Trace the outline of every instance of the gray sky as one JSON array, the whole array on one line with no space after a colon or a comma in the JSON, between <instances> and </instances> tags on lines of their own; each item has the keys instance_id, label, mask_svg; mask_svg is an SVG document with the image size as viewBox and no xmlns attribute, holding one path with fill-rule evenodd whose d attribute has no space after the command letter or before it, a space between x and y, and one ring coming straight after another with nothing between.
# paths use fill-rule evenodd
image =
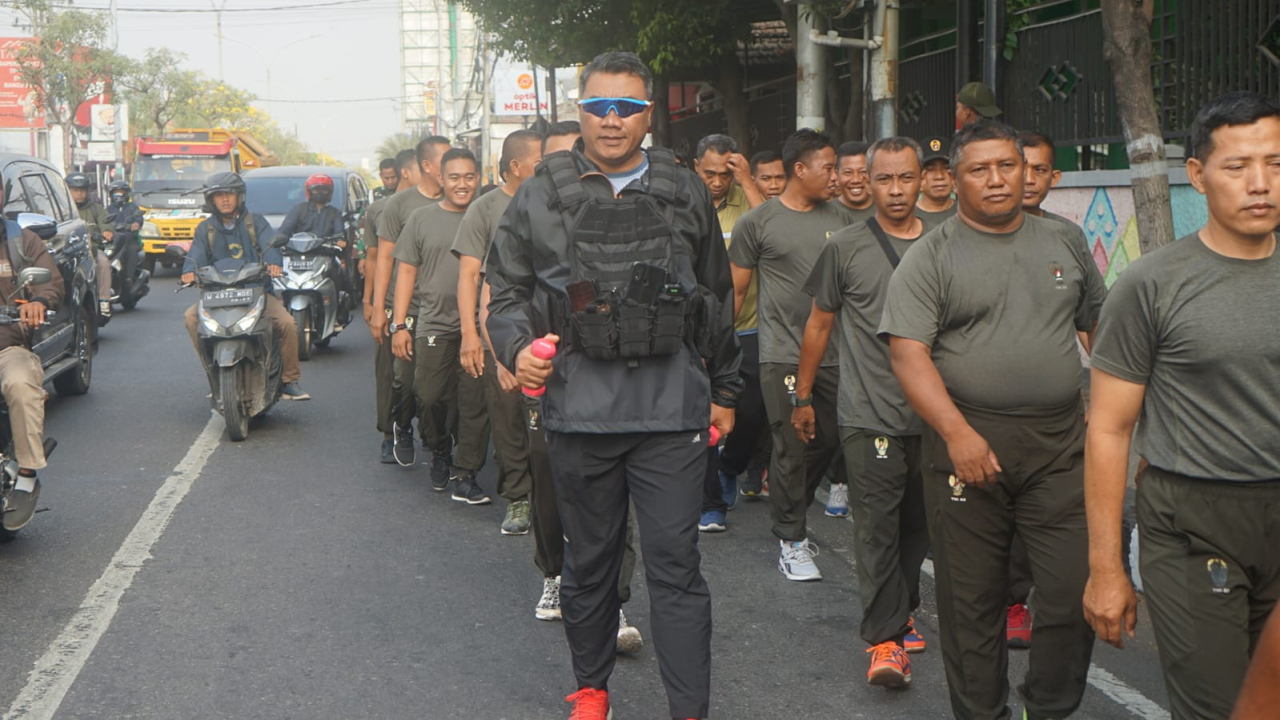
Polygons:
<instances>
[{"instance_id":1,"label":"gray sky","mask_svg":"<svg viewBox=\"0 0 1280 720\"><path fill-rule=\"evenodd\" d=\"M214 2L226 7L222 16L224 80L262 98L256 105L269 112L282 128L293 129L312 150L323 151L349 165L356 166L367 156L377 169L373 151L383 138L400 129L398 37L398 0L348 0L347 4L314 8L330 0L235 0L119 0L119 51L140 58L148 47L163 47L187 54L187 67L218 77L218 48L215 12L131 12L127 9L210 10ZM107 8L109 0L74 0L76 8ZM12 28L11 13L0 11L0 22ZM266 65L271 65L271 91L268 95ZM356 103L342 99L395 98ZM284 6L293 8L284 12L265 9ZM17 35L16 28L0 35ZM297 100L329 102L285 102Z\"/></svg>"}]
</instances>

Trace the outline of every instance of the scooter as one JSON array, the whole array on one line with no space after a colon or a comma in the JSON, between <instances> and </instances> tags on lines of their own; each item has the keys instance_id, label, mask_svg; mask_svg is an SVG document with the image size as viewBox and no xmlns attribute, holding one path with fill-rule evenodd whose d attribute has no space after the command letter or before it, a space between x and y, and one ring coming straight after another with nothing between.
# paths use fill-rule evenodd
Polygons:
<instances>
[{"instance_id":1,"label":"scooter","mask_svg":"<svg viewBox=\"0 0 1280 720\"><path fill-rule=\"evenodd\" d=\"M297 327L299 361L310 360L313 346L324 348L340 332L349 310L347 293L338 290L331 274L343 251L335 244L339 238L322 238L310 233L295 233L283 247L284 272L274 280L274 286L280 295L282 301L293 317Z\"/></svg>"},{"instance_id":2,"label":"scooter","mask_svg":"<svg viewBox=\"0 0 1280 720\"><path fill-rule=\"evenodd\" d=\"M34 478L21 477L13 446L13 439L8 408L0 404L0 542L10 541L30 520L39 497L40 485ZM50 281L52 274L47 268L27 267L18 273L18 291L32 285L39 285ZM19 308L11 303L13 298L6 298L6 304L0 308L0 326L19 323ZM56 441L47 437L43 443L45 455L50 455L56 446ZM52 317L55 313L49 310L46 317Z\"/></svg>"},{"instance_id":3,"label":"scooter","mask_svg":"<svg viewBox=\"0 0 1280 720\"><path fill-rule=\"evenodd\" d=\"M112 302L120 304L127 311L135 308L139 300L149 293L150 272L143 268L144 253L136 235L127 224L117 224L107 255L112 269ZM130 277L125 277L126 259L130 272ZM132 257L126 256L132 252Z\"/></svg>"},{"instance_id":4,"label":"scooter","mask_svg":"<svg viewBox=\"0 0 1280 720\"><path fill-rule=\"evenodd\" d=\"M281 340L266 313L268 271L266 265L227 258L196 270L194 283L201 291L197 305L199 354L210 384L212 407L222 414L231 440L239 442L247 438L250 418L262 416L280 399L283 386ZM165 253L180 262L186 254L180 247L170 245ZM179 290L190 286L180 285Z\"/></svg>"}]
</instances>

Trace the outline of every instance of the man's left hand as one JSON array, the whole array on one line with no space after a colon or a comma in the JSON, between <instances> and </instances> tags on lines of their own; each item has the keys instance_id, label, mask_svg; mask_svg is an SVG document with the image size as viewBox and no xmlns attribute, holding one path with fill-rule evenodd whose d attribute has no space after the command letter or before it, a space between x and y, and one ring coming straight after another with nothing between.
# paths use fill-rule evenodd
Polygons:
<instances>
[{"instance_id":1,"label":"man's left hand","mask_svg":"<svg viewBox=\"0 0 1280 720\"><path fill-rule=\"evenodd\" d=\"M45 305L38 301L31 301L20 306L19 311L20 321L23 326L30 328L35 328L45 324L45 314L47 309Z\"/></svg>"},{"instance_id":2,"label":"man's left hand","mask_svg":"<svg viewBox=\"0 0 1280 720\"><path fill-rule=\"evenodd\" d=\"M280 277L283 271L282 266L278 265L268 265L268 270L270 277L275 278Z\"/></svg>"},{"instance_id":3,"label":"man's left hand","mask_svg":"<svg viewBox=\"0 0 1280 720\"><path fill-rule=\"evenodd\" d=\"M711 404L711 424L719 430L722 438L727 436L732 432L735 421L735 413L734 409Z\"/></svg>"},{"instance_id":4,"label":"man's left hand","mask_svg":"<svg viewBox=\"0 0 1280 720\"><path fill-rule=\"evenodd\" d=\"M141 225L140 223L136 222L130 226L132 231L137 231L140 229Z\"/></svg>"}]
</instances>

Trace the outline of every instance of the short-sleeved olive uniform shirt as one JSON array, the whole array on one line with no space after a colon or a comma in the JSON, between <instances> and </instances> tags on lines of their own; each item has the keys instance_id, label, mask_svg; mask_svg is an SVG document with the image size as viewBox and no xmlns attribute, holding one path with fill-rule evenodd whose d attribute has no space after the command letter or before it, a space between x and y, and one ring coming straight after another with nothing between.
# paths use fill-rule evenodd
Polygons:
<instances>
[{"instance_id":1,"label":"short-sleeved olive uniform shirt","mask_svg":"<svg viewBox=\"0 0 1280 720\"><path fill-rule=\"evenodd\" d=\"M418 268L415 296L418 301L417 323L415 327L415 337L423 337L460 332L460 323L457 302L457 288L459 273L459 264L451 249L465 213L449 211L437 202L413 211L396 244L393 257Z\"/></svg>"},{"instance_id":2,"label":"short-sleeved olive uniform shirt","mask_svg":"<svg viewBox=\"0 0 1280 720\"><path fill-rule=\"evenodd\" d=\"M957 214L957 204L953 203L948 209L934 212L924 210L917 207L914 213L926 223L927 228L936 227L946 220Z\"/></svg>"},{"instance_id":3,"label":"short-sleeved olive uniform shirt","mask_svg":"<svg viewBox=\"0 0 1280 720\"><path fill-rule=\"evenodd\" d=\"M840 210L846 218L846 224L850 225L864 222L869 219L875 216L876 210L874 203L870 204L866 208L858 209L851 208L845 204L837 197L828 203Z\"/></svg>"},{"instance_id":4,"label":"short-sleeved olive uniform shirt","mask_svg":"<svg viewBox=\"0 0 1280 720\"><path fill-rule=\"evenodd\" d=\"M1092 258L1083 252L1082 230L1059 222L1025 215L1020 229L1006 234L988 234L970 227L959 216L948 220L916 242L893 276L879 330L883 339L890 335L915 340L932 348L932 358L953 400L962 405L1015 415L1035 416L1059 411L1080 398L1081 378L1076 332L1093 330L1106 295L1105 284Z\"/></svg>"},{"instance_id":5,"label":"short-sleeved olive uniform shirt","mask_svg":"<svg viewBox=\"0 0 1280 720\"><path fill-rule=\"evenodd\" d=\"M735 224L728 257L738 267L755 270L758 281L758 316L760 362L798 366L804 328L810 314L812 299L803 288L828 238L848 224L846 215L828 203L820 203L808 212L799 212L791 209L776 198L746 212ZM828 347L821 366L834 367L840 363L834 344Z\"/></svg>"},{"instance_id":6,"label":"short-sleeved olive uniform shirt","mask_svg":"<svg viewBox=\"0 0 1280 720\"><path fill-rule=\"evenodd\" d=\"M894 267L881 245L865 222L841 229L830 238L805 286L818 308L838 315L839 331L833 342L838 343L840 368L838 418L840 426L870 430L900 437L921 434L921 420L909 404L892 370L888 346L876 337ZM919 238L902 239L885 234L900 259Z\"/></svg>"},{"instance_id":7,"label":"short-sleeved olive uniform shirt","mask_svg":"<svg viewBox=\"0 0 1280 720\"><path fill-rule=\"evenodd\" d=\"M1280 480L1280 251L1261 261L1227 258L1207 248L1197 232L1138 259L1117 280L1104 307L1092 359L1093 367L1122 380L1147 386L1136 439L1139 454L1161 470L1207 480L1234 482Z\"/></svg>"},{"instance_id":8,"label":"short-sleeved olive uniform shirt","mask_svg":"<svg viewBox=\"0 0 1280 720\"><path fill-rule=\"evenodd\" d=\"M489 192L473 201L465 213L452 247L452 252L455 257L468 256L479 260L483 263L487 256L489 248L502 216L511 202L512 197L499 188Z\"/></svg>"},{"instance_id":9,"label":"short-sleeved olive uniform shirt","mask_svg":"<svg viewBox=\"0 0 1280 720\"><path fill-rule=\"evenodd\" d=\"M414 187L389 197L377 221L377 237L396 244L411 214L417 209L439 203L439 198L431 198L423 195L418 188ZM386 303L387 309L393 309L397 270L397 266L393 265L391 276L387 291ZM417 292L410 306L410 315L416 315L418 311Z\"/></svg>"}]
</instances>

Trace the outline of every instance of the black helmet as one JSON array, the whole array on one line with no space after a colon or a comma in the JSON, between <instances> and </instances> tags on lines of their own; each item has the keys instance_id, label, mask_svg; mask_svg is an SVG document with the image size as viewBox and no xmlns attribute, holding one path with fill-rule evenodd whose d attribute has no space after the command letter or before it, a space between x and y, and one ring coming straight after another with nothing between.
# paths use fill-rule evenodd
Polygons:
<instances>
[{"instance_id":1,"label":"black helmet","mask_svg":"<svg viewBox=\"0 0 1280 720\"><path fill-rule=\"evenodd\" d=\"M118 180L109 184L108 189L108 194L113 202L128 202L131 192L131 187L126 181Z\"/></svg>"},{"instance_id":2,"label":"black helmet","mask_svg":"<svg viewBox=\"0 0 1280 720\"><path fill-rule=\"evenodd\" d=\"M91 186L91 181L84 173L76 172L66 176L66 183L69 188L74 189L81 189L88 190Z\"/></svg>"},{"instance_id":3,"label":"black helmet","mask_svg":"<svg viewBox=\"0 0 1280 720\"><path fill-rule=\"evenodd\" d=\"M246 186L242 178L236 172L219 172L208 177L202 190L205 203L205 212L220 215L213 201L214 194L229 192L236 194L242 204L246 190Z\"/></svg>"}]
</instances>

